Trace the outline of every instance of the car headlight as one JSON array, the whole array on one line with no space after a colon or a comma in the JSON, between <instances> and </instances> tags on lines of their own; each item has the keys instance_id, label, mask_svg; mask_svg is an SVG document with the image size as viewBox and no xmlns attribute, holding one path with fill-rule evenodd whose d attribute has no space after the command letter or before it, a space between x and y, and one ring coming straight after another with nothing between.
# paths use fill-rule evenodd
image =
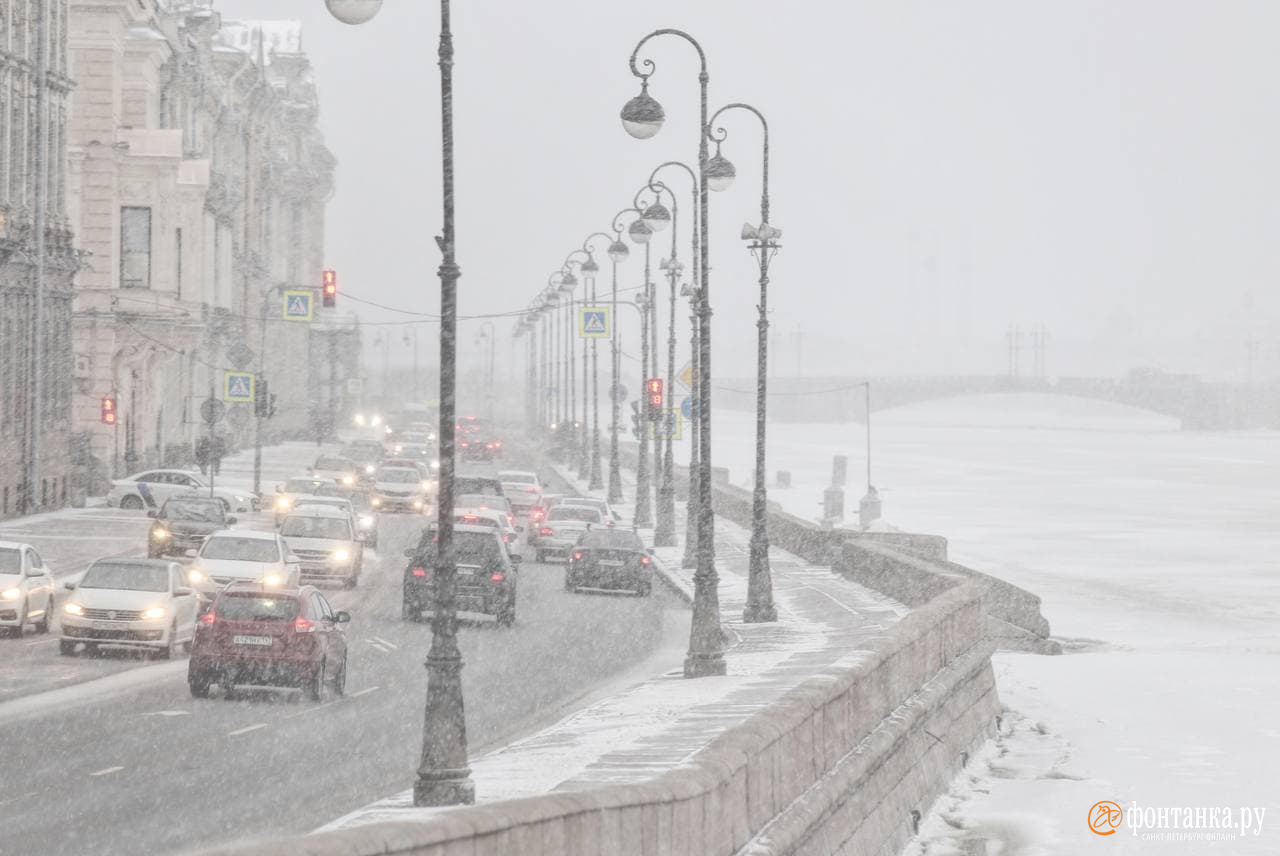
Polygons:
<instances>
[{"instance_id":1,"label":"car headlight","mask_svg":"<svg viewBox=\"0 0 1280 856\"><path fill-rule=\"evenodd\" d=\"M0 599L7 601L17 601L21 596L21 592L17 587L7 589L0 593Z\"/></svg>"},{"instance_id":2,"label":"car headlight","mask_svg":"<svg viewBox=\"0 0 1280 856\"><path fill-rule=\"evenodd\" d=\"M81 616L84 614L84 610L82 606L75 602L68 602L64 605L63 609L66 614L77 616Z\"/></svg>"},{"instance_id":3,"label":"car headlight","mask_svg":"<svg viewBox=\"0 0 1280 856\"><path fill-rule=\"evenodd\" d=\"M376 508L381 506L382 502L381 498L377 497L373 497L371 500L371 505Z\"/></svg>"},{"instance_id":4,"label":"car headlight","mask_svg":"<svg viewBox=\"0 0 1280 856\"><path fill-rule=\"evenodd\" d=\"M423 508L424 504L421 499L416 499L413 503L413 507L419 510Z\"/></svg>"},{"instance_id":5,"label":"car headlight","mask_svg":"<svg viewBox=\"0 0 1280 856\"><path fill-rule=\"evenodd\" d=\"M142 618L147 619L157 619L164 618L167 612L164 606L157 606L146 609L142 613Z\"/></svg>"},{"instance_id":6,"label":"car headlight","mask_svg":"<svg viewBox=\"0 0 1280 856\"><path fill-rule=\"evenodd\" d=\"M438 459L433 459L430 465L432 469L439 469L440 463Z\"/></svg>"},{"instance_id":7,"label":"car headlight","mask_svg":"<svg viewBox=\"0 0 1280 856\"><path fill-rule=\"evenodd\" d=\"M400 445L396 445L393 450L397 453L401 453L403 449L404 448Z\"/></svg>"},{"instance_id":8,"label":"car headlight","mask_svg":"<svg viewBox=\"0 0 1280 856\"><path fill-rule=\"evenodd\" d=\"M205 575L199 570L192 569L188 571L188 578L190 582L198 584L205 581L206 579Z\"/></svg>"},{"instance_id":9,"label":"car headlight","mask_svg":"<svg viewBox=\"0 0 1280 856\"><path fill-rule=\"evenodd\" d=\"M351 557L350 552L346 549L339 549L332 552L330 555L332 561L340 563L348 561Z\"/></svg>"},{"instance_id":10,"label":"car headlight","mask_svg":"<svg viewBox=\"0 0 1280 856\"><path fill-rule=\"evenodd\" d=\"M371 464L365 466L365 473L371 475L376 471L376 467Z\"/></svg>"},{"instance_id":11,"label":"car headlight","mask_svg":"<svg viewBox=\"0 0 1280 856\"><path fill-rule=\"evenodd\" d=\"M275 500L275 507L280 510L287 510L290 506L291 502L289 498L282 495Z\"/></svg>"},{"instance_id":12,"label":"car headlight","mask_svg":"<svg viewBox=\"0 0 1280 856\"><path fill-rule=\"evenodd\" d=\"M342 483L347 486L353 485L355 481L353 476L348 475L342 477Z\"/></svg>"},{"instance_id":13,"label":"car headlight","mask_svg":"<svg viewBox=\"0 0 1280 856\"><path fill-rule=\"evenodd\" d=\"M283 578L278 574L267 574L262 579L262 584L272 586L279 585L283 582Z\"/></svg>"},{"instance_id":14,"label":"car headlight","mask_svg":"<svg viewBox=\"0 0 1280 856\"><path fill-rule=\"evenodd\" d=\"M359 526L363 529L371 529L375 524L375 518L366 515L359 518Z\"/></svg>"},{"instance_id":15,"label":"car headlight","mask_svg":"<svg viewBox=\"0 0 1280 856\"><path fill-rule=\"evenodd\" d=\"M171 533L167 530L161 527L157 527L152 530L151 535L154 540L161 541L167 540L171 537Z\"/></svg>"}]
</instances>

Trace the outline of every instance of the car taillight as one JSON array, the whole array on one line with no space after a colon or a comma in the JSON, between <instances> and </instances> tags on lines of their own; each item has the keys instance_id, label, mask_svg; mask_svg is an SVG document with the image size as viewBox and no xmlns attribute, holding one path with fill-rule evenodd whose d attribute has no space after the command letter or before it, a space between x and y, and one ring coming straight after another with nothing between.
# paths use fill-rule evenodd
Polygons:
<instances>
[{"instance_id":1,"label":"car taillight","mask_svg":"<svg viewBox=\"0 0 1280 856\"><path fill-rule=\"evenodd\" d=\"M536 486L527 486L523 489L529 493L540 493L540 488Z\"/></svg>"},{"instance_id":2,"label":"car taillight","mask_svg":"<svg viewBox=\"0 0 1280 856\"><path fill-rule=\"evenodd\" d=\"M555 534L554 530L549 527L541 527L539 530L539 535L544 536L550 536Z\"/></svg>"},{"instance_id":3,"label":"car taillight","mask_svg":"<svg viewBox=\"0 0 1280 856\"><path fill-rule=\"evenodd\" d=\"M315 623L304 617L299 617L295 619L293 627L295 632L304 633L314 632L316 628Z\"/></svg>"},{"instance_id":4,"label":"car taillight","mask_svg":"<svg viewBox=\"0 0 1280 856\"><path fill-rule=\"evenodd\" d=\"M201 615L199 621L206 626L211 626L217 622L217 615L211 610Z\"/></svg>"},{"instance_id":5,"label":"car taillight","mask_svg":"<svg viewBox=\"0 0 1280 856\"><path fill-rule=\"evenodd\" d=\"M641 566L645 566L646 567L651 565L652 561L650 557L646 555L641 557L640 562Z\"/></svg>"},{"instance_id":6,"label":"car taillight","mask_svg":"<svg viewBox=\"0 0 1280 856\"><path fill-rule=\"evenodd\" d=\"M492 444L493 446L494 447L501 447L502 445L501 441L496 441Z\"/></svg>"},{"instance_id":7,"label":"car taillight","mask_svg":"<svg viewBox=\"0 0 1280 856\"><path fill-rule=\"evenodd\" d=\"M423 578L427 576L427 572L426 568L421 566L417 566L412 568L411 573L413 577Z\"/></svg>"},{"instance_id":8,"label":"car taillight","mask_svg":"<svg viewBox=\"0 0 1280 856\"><path fill-rule=\"evenodd\" d=\"M579 561L582 560L584 554L580 551L574 551L571 558L575 561Z\"/></svg>"},{"instance_id":9,"label":"car taillight","mask_svg":"<svg viewBox=\"0 0 1280 856\"><path fill-rule=\"evenodd\" d=\"M477 515L463 514L462 517L463 522L469 523L473 523L479 520L479 518Z\"/></svg>"},{"instance_id":10,"label":"car taillight","mask_svg":"<svg viewBox=\"0 0 1280 856\"><path fill-rule=\"evenodd\" d=\"M460 444L462 448L466 448L470 445L468 442L464 441L460 443Z\"/></svg>"},{"instance_id":11,"label":"car taillight","mask_svg":"<svg viewBox=\"0 0 1280 856\"><path fill-rule=\"evenodd\" d=\"M505 580L505 575L500 572L496 572L491 574L490 579L494 582L501 582Z\"/></svg>"}]
</instances>

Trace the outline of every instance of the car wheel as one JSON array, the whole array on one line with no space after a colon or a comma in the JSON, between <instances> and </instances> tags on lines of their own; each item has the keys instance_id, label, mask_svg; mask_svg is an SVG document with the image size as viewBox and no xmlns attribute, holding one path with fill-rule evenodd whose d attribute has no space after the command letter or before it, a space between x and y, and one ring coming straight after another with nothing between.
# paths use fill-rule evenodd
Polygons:
<instances>
[{"instance_id":1,"label":"car wheel","mask_svg":"<svg viewBox=\"0 0 1280 856\"><path fill-rule=\"evenodd\" d=\"M546 563L546 557L544 552L539 550L540 551L535 551L535 561L538 563Z\"/></svg>"},{"instance_id":2,"label":"car wheel","mask_svg":"<svg viewBox=\"0 0 1280 856\"><path fill-rule=\"evenodd\" d=\"M127 495L122 498L120 502L120 508L130 510L140 510L143 506L143 501L139 496L133 495Z\"/></svg>"},{"instance_id":3,"label":"car wheel","mask_svg":"<svg viewBox=\"0 0 1280 856\"><path fill-rule=\"evenodd\" d=\"M28 614L29 600L24 600L22 611L19 613L17 623L10 630L12 638L21 638L23 634L24 628L28 620Z\"/></svg>"},{"instance_id":4,"label":"car wheel","mask_svg":"<svg viewBox=\"0 0 1280 856\"><path fill-rule=\"evenodd\" d=\"M189 672L188 677L188 681L190 692L192 697L201 699L208 698L212 684L210 677L206 674L202 672Z\"/></svg>"},{"instance_id":5,"label":"car wheel","mask_svg":"<svg viewBox=\"0 0 1280 856\"><path fill-rule=\"evenodd\" d=\"M310 700L318 702L322 700L324 687L324 673L326 669L326 661L322 660L315 672L314 676L308 680L305 690Z\"/></svg>"},{"instance_id":6,"label":"car wheel","mask_svg":"<svg viewBox=\"0 0 1280 856\"><path fill-rule=\"evenodd\" d=\"M219 498L219 501L223 507L225 514L231 511L230 505L228 501L223 498Z\"/></svg>"},{"instance_id":7,"label":"car wheel","mask_svg":"<svg viewBox=\"0 0 1280 856\"><path fill-rule=\"evenodd\" d=\"M59 646L59 652L61 656L73 656L75 652L76 642L72 640L62 639Z\"/></svg>"},{"instance_id":8,"label":"car wheel","mask_svg":"<svg viewBox=\"0 0 1280 856\"><path fill-rule=\"evenodd\" d=\"M651 584L646 583L636 589L639 596L646 597L651 594Z\"/></svg>"},{"instance_id":9,"label":"car wheel","mask_svg":"<svg viewBox=\"0 0 1280 856\"><path fill-rule=\"evenodd\" d=\"M54 597L50 595L47 602L44 613L40 621L36 622L35 627L37 633L45 634L49 632L51 623L51 618L54 612L55 606Z\"/></svg>"},{"instance_id":10,"label":"car wheel","mask_svg":"<svg viewBox=\"0 0 1280 856\"><path fill-rule=\"evenodd\" d=\"M407 599L402 602L402 620L417 623L421 622L421 609Z\"/></svg>"},{"instance_id":11,"label":"car wheel","mask_svg":"<svg viewBox=\"0 0 1280 856\"><path fill-rule=\"evenodd\" d=\"M333 682L333 688L335 695L340 697L345 695L346 665L345 658Z\"/></svg>"},{"instance_id":12,"label":"car wheel","mask_svg":"<svg viewBox=\"0 0 1280 856\"><path fill-rule=\"evenodd\" d=\"M499 627L512 627L515 622L515 606L514 602L509 602L500 609L496 616L496 621Z\"/></svg>"},{"instance_id":13,"label":"car wheel","mask_svg":"<svg viewBox=\"0 0 1280 856\"><path fill-rule=\"evenodd\" d=\"M177 628L176 621L170 626L168 637L165 646L155 650L154 655L156 659L168 660L172 659L176 645Z\"/></svg>"},{"instance_id":14,"label":"car wheel","mask_svg":"<svg viewBox=\"0 0 1280 856\"><path fill-rule=\"evenodd\" d=\"M568 573L566 573L564 579L564 587L565 591L576 593L577 591L577 586L576 586Z\"/></svg>"}]
</instances>

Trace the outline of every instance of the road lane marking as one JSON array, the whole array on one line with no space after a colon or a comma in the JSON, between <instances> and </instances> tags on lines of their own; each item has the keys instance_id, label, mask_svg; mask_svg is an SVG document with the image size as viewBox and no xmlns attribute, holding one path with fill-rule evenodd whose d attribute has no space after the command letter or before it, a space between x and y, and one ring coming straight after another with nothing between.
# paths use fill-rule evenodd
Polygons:
<instances>
[{"instance_id":1,"label":"road lane marking","mask_svg":"<svg viewBox=\"0 0 1280 856\"><path fill-rule=\"evenodd\" d=\"M398 646L380 637L374 637L374 639L386 646L392 649L398 649Z\"/></svg>"},{"instance_id":2,"label":"road lane marking","mask_svg":"<svg viewBox=\"0 0 1280 856\"><path fill-rule=\"evenodd\" d=\"M124 769L124 766L113 766L88 774L91 776L96 777L114 773Z\"/></svg>"},{"instance_id":3,"label":"road lane marking","mask_svg":"<svg viewBox=\"0 0 1280 856\"><path fill-rule=\"evenodd\" d=\"M159 716L170 717L191 715L191 711L179 710L160 710L158 711L153 711L140 714L142 716Z\"/></svg>"},{"instance_id":4,"label":"road lane marking","mask_svg":"<svg viewBox=\"0 0 1280 856\"><path fill-rule=\"evenodd\" d=\"M268 723L258 723L229 732L227 736L237 736L260 729L268 727Z\"/></svg>"},{"instance_id":5,"label":"road lane marking","mask_svg":"<svg viewBox=\"0 0 1280 856\"><path fill-rule=\"evenodd\" d=\"M370 646L382 653L390 653L390 649L384 647L376 641L372 640L366 640Z\"/></svg>"},{"instance_id":6,"label":"road lane marking","mask_svg":"<svg viewBox=\"0 0 1280 856\"><path fill-rule=\"evenodd\" d=\"M42 644L47 644L61 641L59 637L54 636L30 641L24 643L28 646L32 646Z\"/></svg>"},{"instance_id":7,"label":"road lane marking","mask_svg":"<svg viewBox=\"0 0 1280 856\"><path fill-rule=\"evenodd\" d=\"M373 692L381 688L378 686L372 686L350 694L349 698L356 698Z\"/></svg>"}]
</instances>

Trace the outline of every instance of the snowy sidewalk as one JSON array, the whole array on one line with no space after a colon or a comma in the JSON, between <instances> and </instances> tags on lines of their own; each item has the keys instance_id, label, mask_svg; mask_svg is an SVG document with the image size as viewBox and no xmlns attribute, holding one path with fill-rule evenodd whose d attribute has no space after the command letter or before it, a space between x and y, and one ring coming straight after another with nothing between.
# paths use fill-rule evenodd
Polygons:
<instances>
[{"instance_id":1,"label":"snowy sidewalk","mask_svg":"<svg viewBox=\"0 0 1280 856\"><path fill-rule=\"evenodd\" d=\"M776 623L746 624L741 620L746 594L748 532L718 518L716 540L721 619L731 641L725 646L726 676L687 680L677 662L671 669L572 714L552 726L472 761L472 773L480 803L647 780L683 763L726 730L773 703L820 669L857 662L869 643L906 612L905 608L780 550L771 550L775 599L780 619ZM340 829L383 821L424 817L450 809L413 807L411 790L343 817L324 829ZM657 551L668 573L692 588L691 572L679 569L680 548ZM639 530L647 542L652 531ZM677 520L683 522L683 508L678 508ZM572 484L578 481L562 471Z\"/></svg>"}]
</instances>

